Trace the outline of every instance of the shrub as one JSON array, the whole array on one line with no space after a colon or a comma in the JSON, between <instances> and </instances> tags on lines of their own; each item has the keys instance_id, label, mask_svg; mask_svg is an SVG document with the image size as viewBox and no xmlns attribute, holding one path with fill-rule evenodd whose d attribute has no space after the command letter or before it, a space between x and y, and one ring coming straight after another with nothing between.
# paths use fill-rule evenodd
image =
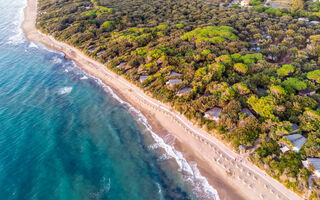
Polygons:
<instances>
[{"instance_id":1,"label":"shrub","mask_svg":"<svg viewBox=\"0 0 320 200\"><path fill-rule=\"evenodd\" d=\"M250 9L256 11L260 13L266 11L264 10L269 9L267 7L260 5L256 5L258 6L254 6Z\"/></svg>"},{"instance_id":2,"label":"shrub","mask_svg":"<svg viewBox=\"0 0 320 200\"><path fill-rule=\"evenodd\" d=\"M246 64L240 63L235 63L237 64L233 64L235 65L233 66L235 70L239 73L244 74L248 71L248 66Z\"/></svg>"},{"instance_id":3,"label":"shrub","mask_svg":"<svg viewBox=\"0 0 320 200\"><path fill-rule=\"evenodd\" d=\"M161 24L163 25L158 25L156 28L160 30L166 30L168 27L168 25L167 25Z\"/></svg>"},{"instance_id":4,"label":"shrub","mask_svg":"<svg viewBox=\"0 0 320 200\"><path fill-rule=\"evenodd\" d=\"M263 117L268 118L274 118L274 114L273 114L275 106L273 102L273 100L272 96L268 96L259 98L257 96L253 95L247 100L247 102L252 108L255 112L259 114Z\"/></svg>"},{"instance_id":5,"label":"shrub","mask_svg":"<svg viewBox=\"0 0 320 200\"><path fill-rule=\"evenodd\" d=\"M264 11L268 14L277 15L277 16L282 15L282 12L278 9L268 8L268 9Z\"/></svg>"},{"instance_id":6,"label":"shrub","mask_svg":"<svg viewBox=\"0 0 320 200\"><path fill-rule=\"evenodd\" d=\"M115 25L115 22L113 21L105 21L101 26L101 28L105 31L109 32L113 30Z\"/></svg>"},{"instance_id":7,"label":"shrub","mask_svg":"<svg viewBox=\"0 0 320 200\"><path fill-rule=\"evenodd\" d=\"M237 83L232 86L235 90L237 90L240 95L245 95L250 93L250 89L248 88L246 84L242 83Z\"/></svg>"},{"instance_id":8,"label":"shrub","mask_svg":"<svg viewBox=\"0 0 320 200\"><path fill-rule=\"evenodd\" d=\"M270 92L275 95L278 96L284 96L286 95L286 91L282 86L278 85L271 85L270 88Z\"/></svg>"},{"instance_id":9,"label":"shrub","mask_svg":"<svg viewBox=\"0 0 320 200\"><path fill-rule=\"evenodd\" d=\"M277 74L280 76L287 76L292 73L294 72L295 68L293 65L287 64L288 65L283 65L282 67L277 70Z\"/></svg>"},{"instance_id":10,"label":"shrub","mask_svg":"<svg viewBox=\"0 0 320 200\"><path fill-rule=\"evenodd\" d=\"M196 42L200 42L205 41L215 44L217 43L218 44L223 42L226 40L234 40L239 38L232 32L233 28L232 27L224 26L206 26L208 27L199 28L184 34L181 38L182 40L186 40L190 41L196 38Z\"/></svg>"},{"instance_id":11,"label":"shrub","mask_svg":"<svg viewBox=\"0 0 320 200\"><path fill-rule=\"evenodd\" d=\"M221 77L223 72L225 71L225 66L221 63L215 63L208 66L208 67L210 71L213 71L216 76L217 77Z\"/></svg>"},{"instance_id":12,"label":"shrub","mask_svg":"<svg viewBox=\"0 0 320 200\"><path fill-rule=\"evenodd\" d=\"M259 0L251 0L249 3L249 5L257 5L261 4L261 1Z\"/></svg>"},{"instance_id":13,"label":"shrub","mask_svg":"<svg viewBox=\"0 0 320 200\"><path fill-rule=\"evenodd\" d=\"M258 61L259 60L263 59L263 57L261 53L254 53L250 54L247 54L241 57L241 59L244 63L248 65L252 65Z\"/></svg>"},{"instance_id":14,"label":"shrub","mask_svg":"<svg viewBox=\"0 0 320 200\"><path fill-rule=\"evenodd\" d=\"M226 65L231 66L232 66L232 59L230 55L222 55L220 56L215 59L217 61L215 62L220 62Z\"/></svg>"},{"instance_id":15,"label":"shrub","mask_svg":"<svg viewBox=\"0 0 320 200\"><path fill-rule=\"evenodd\" d=\"M287 78L283 83L284 86L290 89L301 90L303 90L307 88L307 83L306 85L305 81L300 80L297 78Z\"/></svg>"},{"instance_id":16,"label":"shrub","mask_svg":"<svg viewBox=\"0 0 320 200\"><path fill-rule=\"evenodd\" d=\"M180 29L184 28L184 24L176 24L176 26L179 30Z\"/></svg>"},{"instance_id":17,"label":"shrub","mask_svg":"<svg viewBox=\"0 0 320 200\"><path fill-rule=\"evenodd\" d=\"M311 80L316 81L318 83L320 83L320 70L315 70L307 73L307 78Z\"/></svg>"}]
</instances>

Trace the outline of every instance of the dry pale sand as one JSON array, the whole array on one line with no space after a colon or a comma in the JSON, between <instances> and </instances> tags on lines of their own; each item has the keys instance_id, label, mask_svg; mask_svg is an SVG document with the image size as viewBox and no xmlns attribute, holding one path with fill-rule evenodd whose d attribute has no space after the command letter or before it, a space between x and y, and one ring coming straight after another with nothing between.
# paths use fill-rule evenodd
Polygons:
<instances>
[{"instance_id":1,"label":"dry pale sand","mask_svg":"<svg viewBox=\"0 0 320 200\"><path fill-rule=\"evenodd\" d=\"M250 200L265 199L275 200L276 199L301 199L296 195L288 190L276 181L267 176L260 170L245 161L243 163L235 160L238 155L228 149L213 137L206 134L201 130L191 125L187 120L164 105L154 100L142 92L141 90L107 69L101 64L87 57L78 50L63 43L56 41L51 37L40 33L35 26L37 10L37 0L29 0L28 5L25 9L25 18L22 27L25 32L27 39L41 43L48 47L65 53L66 57L75 61L79 67L88 73L102 80L106 85L110 86L119 97L128 102L143 113L147 118L154 132L163 137L168 134L172 135L176 138L174 148L183 153L188 162L196 162L202 175L206 177L211 185L217 190L221 199L239 200L246 199Z\"/></svg>"}]
</instances>

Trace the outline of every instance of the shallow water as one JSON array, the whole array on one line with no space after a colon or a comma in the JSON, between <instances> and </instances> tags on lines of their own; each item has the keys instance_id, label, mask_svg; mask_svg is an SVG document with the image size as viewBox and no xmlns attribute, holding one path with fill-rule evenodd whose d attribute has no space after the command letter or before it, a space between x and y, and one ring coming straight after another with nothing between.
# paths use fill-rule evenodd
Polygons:
<instances>
[{"instance_id":1,"label":"shallow water","mask_svg":"<svg viewBox=\"0 0 320 200\"><path fill-rule=\"evenodd\" d=\"M181 154L152 132L146 120L142 115L120 99L106 86L99 81L82 72L72 61L64 59L63 54L47 49L39 44L26 41L19 26L23 18L22 9L27 2L20 0L0 0L0 68L0 199L62 199L106 199L115 200L128 199L132 200L139 199L210 199L217 198L215 191L199 173L195 164L188 164Z\"/></svg>"}]
</instances>

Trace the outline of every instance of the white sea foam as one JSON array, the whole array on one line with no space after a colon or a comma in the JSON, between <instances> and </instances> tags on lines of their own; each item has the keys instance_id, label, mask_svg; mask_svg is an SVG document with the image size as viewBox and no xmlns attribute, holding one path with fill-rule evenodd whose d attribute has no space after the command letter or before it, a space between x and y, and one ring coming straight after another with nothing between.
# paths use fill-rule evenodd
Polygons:
<instances>
[{"instance_id":1,"label":"white sea foam","mask_svg":"<svg viewBox=\"0 0 320 200\"><path fill-rule=\"evenodd\" d=\"M57 58L56 56L52 58L51 61L52 63L57 64L61 64L62 63L62 59L58 57Z\"/></svg>"},{"instance_id":2,"label":"white sea foam","mask_svg":"<svg viewBox=\"0 0 320 200\"><path fill-rule=\"evenodd\" d=\"M190 165L186 160L181 152L175 150L173 146L166 144L163 139L153 132L151 127L148 122L146 118L143 114L128 103L124 101L120 98L113 92L111 88L102 83L101 79L94 78L112 97L122 104L128 107L130 111L134 113L137 118L146 128L151 134L154 140L157 145L165 150L165 154L162 154L158 159L159 161L163 161L171 159L175 160L179 167L178 171L181 171L185 180L189 182L190 185L192 185L194 192L203 199L214 200L220 200L219 196L216 190L210 185L205 177L203 177L195 164Z\"/></svg>"},{"instance_id":3,"label":"white sea foam","mask_svg":"<svg viewBox=\"0 0 320 200\"><path fill-rule=\"evenodd\" d=\"M160 147L160 145L156 143L154 143L150 145L147 147L149 150L154 150Z\"/></svg>"},{"instance_id":4,"label":"white sea foam","mask_svg":"<svg viewBox=\"0 0 320 200\"><path fill-rule=\"evenodd\" d=\"M218 200L220 199L218 194L216 190L212 188L213 187L209 184L207 179L201 175L196 163L190 163L191 169L192 167L193 173L194 175L187 180L191 180L194 185L194 191L197 193L203 193L209 197L215 197L216 200Z\"/></svg>"},{"instance_id":5,"label":"white sea foam","mask_svg":"<svg viewBox=\"0 0 320 200\"><path fill-rule=\"evenodd\" d=\"M83 76L79 79L83 80L87 80L88 78L88 77L84 75L85 76Z\"/></svg>"},{"instance_id":6,"label":"white sea foam","mask_svg":"<svg viewBox=\"0 0 320 200\"><path fill-rule=\"evenodd\" d=\"M111 186L111 182L110 177L108 181L104 180L106 179L104 177L100 182L101 185L99 191L98 191L95 193L91 193L91 197L94 199L102 199L110 190Z\"/></svg>"},{"instance_id":7,"label":"white sea foam","mask_svg":"<svg viewBox=\"0 0 320 200\"><path fill-rule=\"evenodd\" d=\"M217 191L211 186L209 184L206 178L202 176L196 166L196 165L192 164L192 166L188 163L181 152L175 150L173 146L166 143L162 138L152 131L152 128L143 114L128 103L124 101L117 95L113 91L110 87L104 84L101 80L86 73L82 71L85 76L91 78L97 82L109 95L127 108L131 113L135 115L138 121L142 123L151 135L155 143L147 148L152 149L161 148L165 151L159 158L160 161L164 161L170 159L175 160L179 168L178 170L183 174L183 178L194 188L194 192L202 199L207 200L205 199L216 200L220 200ZM60 94L70 93L73 87L65 87L60 90ZM77 66L75 63L74 65L76 68Z\"/></svg>"},{"instance_id":8,"label":"white sea foam","mask_svg":"<svg viewBox=\"0 0 320 200\"><path fill-rule=\"evenodd\" d=\"M24 9L27 5L27 3L26 1L22 1L23 5L21 5L21 7L18 12L18 13L13 20L13 25L15 26L13 30L13 34L12 36L8 38L8 42L6 43L10 44L15 45L23 43L26 41L25 38L23 31L21 28L21 25L24 18Z\"/></svg>"},{"instance_id":9,"label":"white sea foam","mask_svg":"<svg viewBox=\"0 0 320 200\"><path fill-rule=\"evenodd\" d=\"M160 200L164 200L165 199L163 195L162 188L161 190L161 185L158 183L156 183L158 189L159 197L160 195Z\"/></svg>"},{"instance_id":10,"label":"white sea foam","mask_svg":"<svg viewBox=\"0 0 320 200\"><path fill-rule=\"evenodd\" d=\"M30 48L37 48L38 49L39 48L37 44L33 42L30 42L29 47Z\"/></svg>"},{"instance_id":11,"label":"white sea foam","mask_svg":"<svg viewBox=\"0 0 320 200\"><path fill-rule=\"evenodd\" d=\"M70 87L64 87L60 89L59 88L58 94L62 95L67 94L69 94L72 90L74 88Z\"/></svg>"}]
</instances>

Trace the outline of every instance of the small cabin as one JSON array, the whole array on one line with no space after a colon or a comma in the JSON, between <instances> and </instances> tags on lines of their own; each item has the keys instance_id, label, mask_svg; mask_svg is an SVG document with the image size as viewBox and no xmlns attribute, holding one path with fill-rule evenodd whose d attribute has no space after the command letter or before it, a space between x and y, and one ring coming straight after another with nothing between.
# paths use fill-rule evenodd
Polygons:
<instances>
[{"instance_id":1,"label":"small cabin","mask_svg":"<svg viewBox=\"0 0 320 200\"><path fill-rule=\"evenodd\" d=\"M316 175L319 179L320 177L320 158L307 158L307 160L303 161L302 162L304 166L308 169L310 166L311 165L313 166L315 170L314 171L314 175Z\"/></svg>"},{"instance_id":2,"label":"small cabin","mask_svg":"<svg viewBox=\"0 0 320 200\"><path fill-rule=\"evenodd\" d=\"M299 95L302 96L311 96L317 93L315 92L317 91L313 90L306 89L304 90L299 91Z\"/></svg>"},{"instance_id":3,"label":"small cabin","mask_svg":"<svg viewBox=\"0 0 320 200\"><path fill-rule=\"evenodd\" d=\"M140 83L142 83L150 76L140 76L139 79Z\"/></svg>"},{"instance_id":4,"label":"small cabin","mask_svg":"<svg viewBox=\"0 0 320 200\"><path fill-rule=\"evenodd\" d=\"M91 52L91 53L95 51L96 48L94 47L92 48L91 49L90 47L89 52Z\"/></svg>"},{"instance_id":5,"label":"small cabin","mask_svg":"<svg viewBox=\"0 0 320 200\"><path fill-rule=\"evenodd\" d=\"M315 25L319 23L319 21L310 21L310 25L311 24Z\"/></svg>"},{"instance_id":6,"label":"small cabin","mask_svg":"<svg viewBox=\"0 0 320 200\"><path fill-rule=\"evenodd\" d=\"M172 71L174 72L171 72L169 76L170 78L175 77L180 77L183 75L179 73Z\"/></svg>"},{"instance_id":7,"label":"small cabin","mask_svg":"<svg viewBox=\"0 0 320 200\"><path fill-rule=\"evenodd\" d=\"M189 94L192 89L191 87L184 87L186 88L182 88L182 89L178 91L177 96L179 96L179 97L184 95Z\"/></svg>"},{"instance_id":8,"label":"small cabin","mask_svg":"<svg viewBox=\"0 0 320 200\"><path fill-rule=\"evenodd\" d=\"M205 118L209 120L215 121L219 121L221 117L222 108L219 107L215 107L205 112L204 118Z\"/></svg>"},{"instance_id":9,"label":"small cabin","mask_svg":"<svg viewBox=\"0 0 320 200\"><path fill-rule=\"evenodd\" d=\"M120 63L120 64L116 66L116 68L120 69L126 64L124 62Z\"/></svg>"},{"instance_id":10,"label":"small cabin","mask_svg":"<svg viewBox=\"0 0 320 200\"><path fill-rule=\"evenodd\" d=\"M182 81L181 79L170 79L170 80L166 82L166 85L173 87L174 86L183 82Z\"/></svg>"},{"instance_id":11,"label":"small cabin","mask_svg":"<svg viewBox=\"0 0 320 200\"><path fill-rule=\"evenodd\" d=\"M296 124L292 124L291 128L292 128L291 134L294 133L298 132L300 129L298 125Z\"/></svg>"},{"instance_id":12,"label":"small cabin","mask_svg":"<svg viewBox=\"0 0 320 200\"><path fill-rule=\"evenodd\" d=\"M291 134L293 135L288 135L283 137L285 138L291 142L291 144L289 144L285 142L281 145L284 147L286 146L287 148L292 150L298 153L299 153L299 151L305 143L306 142L306 138L300 134Z\"/></svg>"},{"instance_id":13,"label":"small cabin","mask_svg":"<svg viewBox=\"0 0 320 200\"><path fill-rule=\"evenodd\" d=\"M267 90L263 88L257 88L257 92L262 93L267 93Z\"/></svg>"},{"instance_id":14,"label":"small cabin","mask_svg":"<svg viewBox=\"0 0 320 200\"><path fill-rule=\"evenodd\" d=\"M249 116L254 116L252 112L247 108L242 108L241 111L242 114L246 114L249 118Z\"/></svg>"},{"instance_id":15,"label":"small cabin","mask_svg":"<svg viewBox=\"0 0 320 200\"><path fill-rule=\"evenodd\" d=\"M308 22L310 20L307 18L301 18L303 17L297 19L299 20L297 21L302 22Z\"/></svg>"}]
</instances>

